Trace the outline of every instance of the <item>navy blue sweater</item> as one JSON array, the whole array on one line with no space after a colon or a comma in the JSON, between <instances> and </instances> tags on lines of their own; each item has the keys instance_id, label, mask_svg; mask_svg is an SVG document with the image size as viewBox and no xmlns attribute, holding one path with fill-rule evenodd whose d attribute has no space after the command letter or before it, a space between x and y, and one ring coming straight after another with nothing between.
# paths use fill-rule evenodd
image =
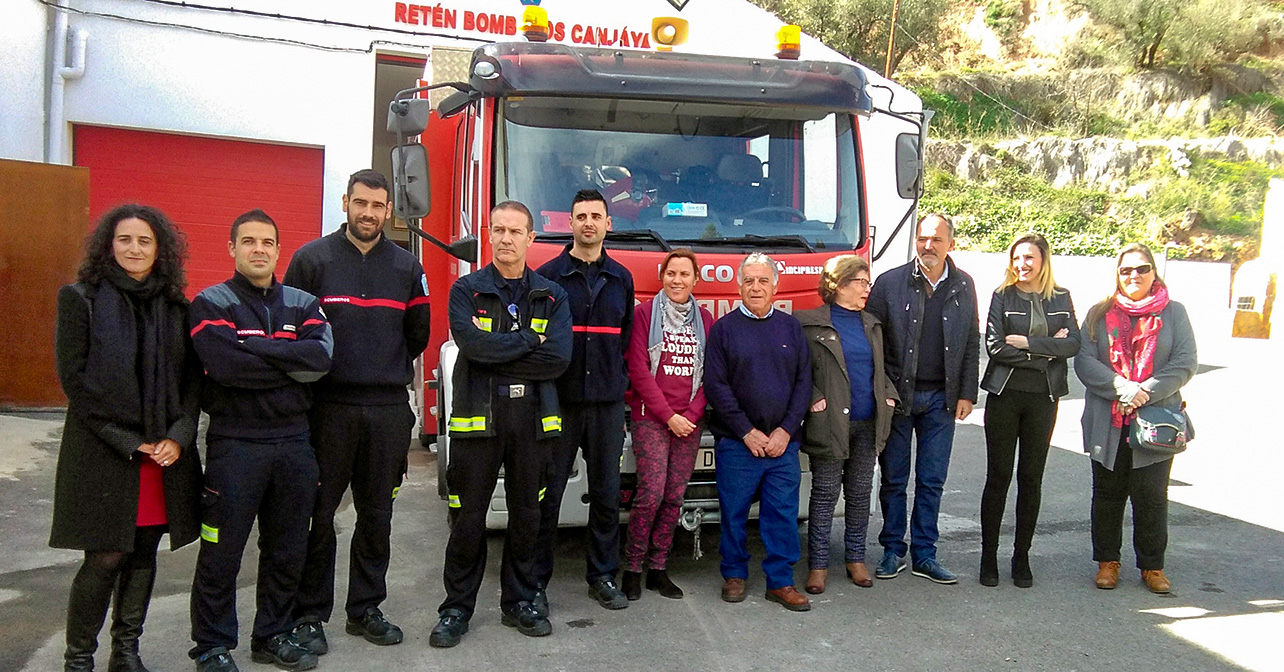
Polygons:
<instances>
[{"instance_id":1,"label":"navy blue sweater","mask_svg":"<svg viewBox=\"0 0 1284 672\"><path fill-rule=\"evenodd\" d=\"M206 288L191 302L192 342L208 377L202 393L202 407L210 416L209 435L264 440L285 439L308 431L307 413L311 405L311 391L307 385L323 377L330 368L333 343L330 326L313 295L275 282L268 288L259 288L239 273L226 282Z\"/></svg>"},{"instance_id":2,"label":"navy blue sweater","mask_svg":"<svg viewBox=\"0 0 1284 672\"><path fill-rule=\"evenodd\" d=\"M714 323L709 336L704 367L704 388L713 410L710 428L715 437L740 440L755 427L768 435L777 428L783 428L791 437L799 438L798 432L810 402L812 387L809 347L800 324L792 315L776 309L766 320L753 319L735 309Z\"/></svg>"},{"instance_id":3,"label":"navy blue sweater","mask_svg":"<svg viewBox=\"0 0 1284 672\"><path fill-rule=\"evenodd\" d=\"M320 400L351 404L389 405L407 403L407 385L413 381L414 361L428 345L430 322L429 296L423 268L415 257L383 236L365 255L348 239L343 226L338 231L306 244L294 255L282 282L318 297L334 330L333 366L328 376L317 385L316 391Z\"/></svg>"}]
</instances>

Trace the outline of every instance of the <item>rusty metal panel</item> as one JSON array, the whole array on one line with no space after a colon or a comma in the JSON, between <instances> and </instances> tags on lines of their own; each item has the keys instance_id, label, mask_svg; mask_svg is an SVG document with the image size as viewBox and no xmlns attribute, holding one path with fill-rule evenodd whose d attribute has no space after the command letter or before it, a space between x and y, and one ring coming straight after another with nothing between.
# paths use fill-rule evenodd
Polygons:
<instances>
[{"instance_id":1,"label":"rusty metal panel","mask_svg":"<svg viewBox=\"0 0 1284 672\"><path fill-rule=\"evenodd\" d=\"M0 407L27 408L66 405L56 373L54 347L57 289L73 280L82 255L82 243L89 227L89 171L84 168L0 159L0 307Z\"/></svg>"}]
</instances>

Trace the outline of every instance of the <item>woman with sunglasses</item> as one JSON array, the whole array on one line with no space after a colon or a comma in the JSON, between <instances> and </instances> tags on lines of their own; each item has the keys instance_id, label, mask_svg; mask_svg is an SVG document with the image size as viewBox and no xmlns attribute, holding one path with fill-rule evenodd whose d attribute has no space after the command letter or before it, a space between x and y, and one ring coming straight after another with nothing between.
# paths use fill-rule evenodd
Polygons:
<instances>
[{"instance_id":1,"label":"woman with sunglasses","mask_svg":"<svg viewBox=\"0 0 1284 672\"><path fill-rule=\"evenodd\" d=\"M802 450L809 455L812 484L809 507L808 542L809 573L804 589L811 594L824 593L829 563L830 533L839 492L845 496L844 561L848 578L859 587L872 587L873 581L864 560L874 466L890 432L893 412L899 397L884 368L883 324L865 308L871 290L869 263L854 254L829 259L819 280L818 293L825 305L795 313L809 342L813 379L813 402L804 424Z\"/></svg>"},{"instance_id":2,"label":"woman with sunglasses","mask_svg":"<svg viewBox=\"0 0 1284 672\"><path fill-rule=\"evenodd\" d=\"M1017 477L1016 525L1010 576L1017 587L1029 588L1034 584L1029 558L1041 501L1041 485L1058 408L1058 399L1068 393L1068 360L1080 351L1079 329L1069 291L1055 285L1049 244L1040 233L1025 233L1014 240L1009 248L1005 279L993 294L988 313L986 340L989 362L980 386L987 391L984 420L987 455L987 477L981 501L982 551L979 581L983 586L998 586L997 548L1006 499L1015 464Z\"/></svg>"},{"instance_id":3,"label":"woman with sunglasses","mask_svg":"<svg viewBox=\"0 0 1284 672\"><path fill-rule=\"evenodd\" d=\"M1152 452L1130 443L1130 428L1138 408L1151 404L1177 410L1182 404L1180 390L1195 374L1198 360L1192 327L1184 307L1169 298L1168 288L1158 276L1153 255L1148 247L1133 243L1123 248L1116 259L1116 291L1090 309L1083 323L1081 349L1075 360L1075 372L1086 387L1082 425L1085 452L1091 454L1093 475L1091 525L1094 560L1099 564L1095 583L1099 589L1115 589L1119 578L1124 507L1132 499L1134 552L1144 582L1151 593L1170 593L1170 583L1163 570L1167 538L1168 483L1173 456Z\"/></svg>"}]
</instances>

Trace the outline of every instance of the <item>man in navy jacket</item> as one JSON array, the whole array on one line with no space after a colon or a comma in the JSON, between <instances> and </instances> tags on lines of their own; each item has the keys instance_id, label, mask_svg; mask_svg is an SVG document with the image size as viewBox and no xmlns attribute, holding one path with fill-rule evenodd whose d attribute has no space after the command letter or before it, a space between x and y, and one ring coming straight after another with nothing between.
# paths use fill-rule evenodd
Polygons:
<instances>
[{"instance_id":1,"label":"man in navy jacket","mask_svg":"<svg viewBox=\"0 0 1284 672\"><path fill-rule=\"evenodd\" d=\"M629 382L624 356L634 309L634 284L630 271L608 256L602 245L612 224L603 195L592 189L577 192L572 203L571 224L573 242L559 255L539 268L538 273L561 286L567 293L573 318L574 347L570 366L557 382L564 422L561 441L554 452L550 480L543 502L535 570L541 586L537 607L547 612L546 587L553 573L553 559L562 498L578 452L582 450L587 473L589 509L585 575L591 596L607 609L625 609L629 602L615 582L619 552L620 467L624 439L625 395Z\"/></svg>"},{"instance_id":2,"label":"man in navy jacket","mask_svg":"<svg viewBox=\"0 0 1284 672\"><path fill-rule=\"evenodd\" d=\"M295 610L297 639L319 656L329 650L322 624L330 619L334 604L336 550L335 514L350 484L357 516L351 543L346 611L346 632L382 646L402 642L402 630L385 618L379 606L387 596L386 576L391 555L390 542L393 505L403 479L415 416L409 404L408 387L413 381L414 362L429 342L429 298L424 270L416 258L382 235L392 211L385 176L369 169L351 175L342 205L348 220L338 231L304 245L293 257L283 282L318 296L334 328L334 365L329 375L316 386L317 402L311 414L312 440L320 467L320 484L309 536L308 557Z\"/></svg>"},{"instance_id":3,"label":"man in navy jacket","mask_svg":"<svg viewBox=\"0 0 1284 672\"><path fill-rule=\"evenodd\" d=\"M190 652L201 672L227 672L237 670L229 652L237 646L236 583L244 548L257 516L259 525L258 603L251 644L252 660L300 670L316 667L317 657L294 640L292 610L306 552L309 517L319 470L308 439L308 411L313 397L308 386L330 371L332 348L331 328L314 295L277 283L274 272L279 253L277 226L265 212L256 209L238 217L232 226L229 251L236 261L236 273L230 280L203 290L191 303L192 343L207 373L202 407L210 415L200 548L191 595L192 637L196 644Z\"/></svg>"},{"instance_id":4,"label":"man in navy jacket","mask_svg":"<svg viewBox=\"0 0 1284 672\"><path fill-rule=\"evenodd\" d=\"M564 371L571 357L571 313L564 290L526 267L526 251L535 238L531 214L524 204L506 200L491 210L489 228L492 263L456 281L450 290L449 309L451 332L460 352L452 376L447 483L451 530L443 570L446 598L439 607L439 621L429 636L431 647L454 647L468 630L486 566L486 516L502 466L508 526L501 566L501 622L531 637L551 634L548 616L533 606L538 583L534 571L534 545L539 528L540 500L545 486L548 458L562 428L555 378Z\"/></svg>"},{"instance_id":5,"label":"man in navy jacket","mask_svg":"<svg viewBox=\"0 0 1284 672\"><path fill-rule=\"evenodd\" d=\"M713 410L710 426L716 440L716 481L721 519L720 534L721 573L724 579L722 598L726 602L743 602L748 574L747 519L755 494L760 494L759 528L766 554L762 564L767 584L766 598L794 611L810 610L809 599L794 588L793 567L800 557L797 523L800 483L800 428L812 395L810 351L800 323L791 315L775 309L772 302L779 281L776 263L766 254L754 253L742 260L738 274L742 306L719 319L711 329L706 350L704 388Z\"/></svg>"},{"instance_id":6,"label":"man in navy jacket","mask_svg":"<svg viewBox=\"0 0 1284 672\"><path fill-rule=\"evenodd\" d=\"M956 420L963 420L970 414L978 396L980 335L976 291L972 278L956 266L948 255L954 246L953 223L943 214L929 214L921 219L916 230L916 258L879 276L866 307L887 326L885 352L887 374L895 383L902 403L893 419L891 433L879 458L881 477L879 499L885 522L878 539L885 552L874 574L879 579L893 579L907 566L903 559L909 550L913 574L941 584L955 584L958 578L937 561L938 520L941 498L948 470ZM915 470L915 495L909 529L911 545L906 546L906 491L912 462ZM917 435L917 458L911 460L911 435Z\"/></svg>"}]
</instances>

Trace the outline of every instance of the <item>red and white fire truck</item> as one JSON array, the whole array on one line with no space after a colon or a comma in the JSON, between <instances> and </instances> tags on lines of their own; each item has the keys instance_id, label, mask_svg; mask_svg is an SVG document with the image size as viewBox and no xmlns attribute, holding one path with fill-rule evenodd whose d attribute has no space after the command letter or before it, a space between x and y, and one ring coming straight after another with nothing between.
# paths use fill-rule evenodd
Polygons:
<instances>
[{"instance_id":1,"label":"red and white fire truck","mask_svg":"<svg viewBox=\"0 0 1284 672\"><path fill-rule=\"evenodd\" d=\"M605 241L611 255L633 271L638 301L659 292L658 263L674 247L690 247L701 259L696 298L718 318L739 305L736 266L747 252L764 252L776 259L781 278L775 306L786 311L818 305L817 282L826 259L855 251L886 269L907 260L921 177L921 148L926 122L917 96L847 60L799 60L796 27L756 58L521 41L488 44L473 51L467 81L449 84L457 90L429 114L422 88L403 91L391 105L389 127L420 139L394 149L394 190L398 211L460 260L443 263L437 251L424 265L439 297L456 278L489 262L488 215L494 202L520 200L534 212L537 237L528 261L533 268L559 253L570 238L570 200L578 189L598 188L608 201L614 228ZM458 350L447 340L439 351L424 354L425 388L420 396L426 443L435 439L442 496L451 443L443 428L450 412L450 377ZM686 495L683 523L690 530L718 518L711 441L707 435ZM583 525L587 518L585 471L580 460L565 492L561 524ZM678 19L653 21L651 41L662 46L686 30ZM635 488L635 463L627 445L622 465L624 514ZM502 529L506 519L502 478L488 514L488 526ZM810 487L804 456L803 498Z\"/></svg>"}]
</instances>

